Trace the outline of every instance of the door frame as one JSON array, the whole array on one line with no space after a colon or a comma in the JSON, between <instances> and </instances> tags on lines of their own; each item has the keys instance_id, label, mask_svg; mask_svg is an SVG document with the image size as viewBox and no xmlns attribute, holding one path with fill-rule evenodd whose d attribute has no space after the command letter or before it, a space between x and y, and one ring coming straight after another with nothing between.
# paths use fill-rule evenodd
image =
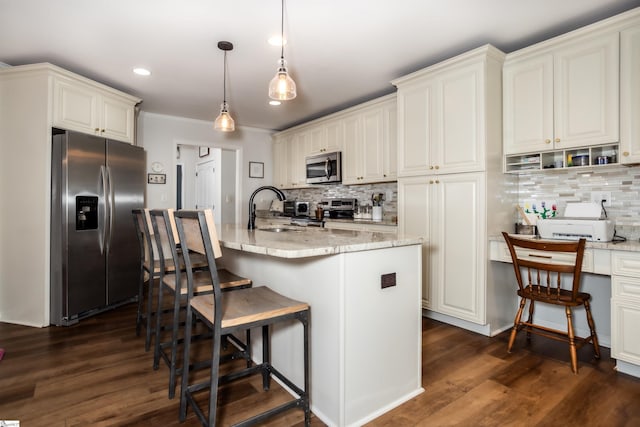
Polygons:
<instances>
[{"instance_id":1,"label":"door frame","mask_svg":"<svg viewBox=\"0 0 640 427\"><path fill-rule=\"evenodd\" d=\"M242 207L243 203L242 192L243 185L242 170L243 149L236 144L217 142L200 141L181 139L173 139L173 153L176 153L179 145L187 145L196 147L203 146L225 150L235 151L236 156L235 163L236 168L235 181L235 224L241 224L242 220ZM176 169L177 164L181 161L174 155L172 158L172 170ZM172 192L174 199L177 193L176 183L174 179L172 186Z\"/></svg>"}]
</instances>

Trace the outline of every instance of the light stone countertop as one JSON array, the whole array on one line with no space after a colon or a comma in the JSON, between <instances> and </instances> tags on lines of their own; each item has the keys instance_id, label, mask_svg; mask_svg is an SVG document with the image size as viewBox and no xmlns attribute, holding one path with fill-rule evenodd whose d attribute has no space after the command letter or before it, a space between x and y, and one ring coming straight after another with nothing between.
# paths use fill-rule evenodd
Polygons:
<instances>
[{"instance_id":1,"label":"light stone countertop","mask_svg":"<svg viewBox=\"0 0 640 427\"><path fill-rule=\"evenodd\" d=\"M318 227L272 226L259 227L255 230L247 230L244 226L226 224L218 227L219 240L223 247L248 252L284 258L300 258L338 254L343 253L422 244L422 238L416 237L405 237L399 236L395 233L382 233L376 232L327 229ZM281 232L267 231L276 228L288 230Z\"/></svg>"},{"instance_id":2,"label":"light stone countertop","mask_svg":"<svg viewBox=\"0 0 640 427\"><path fill-rule=\"evenodd\" d=\"M640 252L640 242L637 240L629 240L622 242L598 242L586 241L586 248L623 251ZM498 241L504 243L504 239L501 235L497 236L489 236L489 241ZM513 236L530 239L543 240L538 237L529 237L526 235L517 235L513 234ZM555 240L547 239L550 241L563 241L561 240Z\"/></svg>"},{"instance_id":3,"label":"light stone countertop","mask_svg":"<svg viewBox=\"0 0 640 427\"><path fill-rule=\"evenodd\" d=\"M390 220L384 220L376 221L368 219L342 219L338 218L334 219L328 218L324 218L325 222L334 222L339 223L356 224L379 225L381 225L393 227L397 227L397 223Z\"/></svg>"}]
</instances>

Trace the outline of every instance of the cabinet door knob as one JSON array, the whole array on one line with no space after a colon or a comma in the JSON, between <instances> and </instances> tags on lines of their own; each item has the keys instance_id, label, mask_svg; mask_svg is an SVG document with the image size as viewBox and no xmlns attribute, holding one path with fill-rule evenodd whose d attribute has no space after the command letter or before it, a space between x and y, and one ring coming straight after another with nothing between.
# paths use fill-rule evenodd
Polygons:
<instances>
[{"instance_id":1,"label":"cabinet door knob","mask_svg":"<svg viewBox=\"0 0 640 427\"><path fill-rule=\"evenodd\" d=\"M436 180L435 183L438 184L439 184L439 180Z\"/></svg>"},{"instance_id":2,"label":"cabinet door knob","mask_svg":"<svg viewBox=\"0 0 640 427\"><path fill-rule=\"evenodd\" d=\"M560 138L555 138L554 142L555 141L557 143L561 142L560 141Z\"/></svg>"},{"instance_id":3,"label":"cabinet door knob","mask_svg":"<svg viewBox=\"0 0 640 427\"><path fill-rule=\"evenodd\" d=\"M438 170L439 168L438 164L437 166L436 164L435 169Z\"/></svg>"},{"instance_id":4,"label":"cabinet door knob","mask_svg":"<svg viewBox=\"0 0 640 427\"><path fill-rule=\"evenodd\" d=\"M95 128L94 131L97 132L101 130L99 128Z\"/></svg>"},{"instance_id":5,"label":"cabinet door knob","mask_svg":"<svg viewBox=\"0 0 640 427\"><path fill-rule=\"evenodd\" d=\"M435 168L432 166L431 165L429 169L432 170Z\"/></svg>"},{"instance_id":6,"label":"cabinet door knob","mask_svg":"<svg viewBox=\"0 0 640 427\"><path fill-rule=\"evenodd\" d=\"M430 179L429 184L433 184L434 182L435 181L431 180Z\"/></svg>"},{"instance_id":7,"label":"cabinet door knob","mask_svg":"<svg viewBox=\"0 0 640 427\"><path fill-rule=\"evenodd\" d=\"M546 144L550 144L551 142L551 140L550 139L546 139L545 142Z\"/></svg>"},{"instance_id":8,"label":"cabinet door knob","mask_svg":"<svg viewBox=\"0 0 640 427\"><path fill-rule=\"evenodd\" d=\"M106 129L101 129L101 133L102 131L104 134L105 130Z\"/></svg>"},{"instance_id":9,"label":"cabinet door knob","mask_svg":"<svg viewBox=\"0 0 640 427\"><path fill-rule=\"evenodd\" d=\"M624 153L623 151L623 156L625 156L625 157L630 155L631 154L627 151L625 151Z\"/></svg>"}]
</instances>

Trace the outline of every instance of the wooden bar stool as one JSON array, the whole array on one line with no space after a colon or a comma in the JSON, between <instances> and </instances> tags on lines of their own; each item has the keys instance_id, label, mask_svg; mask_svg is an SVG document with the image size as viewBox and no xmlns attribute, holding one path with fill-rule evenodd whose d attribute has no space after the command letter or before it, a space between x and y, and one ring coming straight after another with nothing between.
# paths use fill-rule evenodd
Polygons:
<instances>
[{"instance_id":1,"label":"wooden bar stool","mask_svg":"<svg viewBox=\"0 0 640 427\"><path fill-rule=\"evenodd\" d=\"M192 326L192 322L186 321L184 353L184 371L182 377L180 409L180 422L185 420L188 406L191 406L201 423L206 426L215 426L219 385L255 374L262 374L263 390L269 390L272 376L278 379L297 395L291 400L246 420L236 425L250 425L258 423L287 410L300 407L304 412L306 426L310 426L309 393L309 334L308 329L310 308L308 304L285 297L264 286L243 289L232 292L222 292L216 268L209 269L214 293L205 295L194 295L197 285L195 272L191 267L190 254L194 252L206 255L209 265L215 265L215 259L221 257L221 252L212 215L208 212L198 211L179 211L175 213L178 229L184 252L188 288L187 297L187 319L194 315L210 328L213 334L209 381L190 384L189 366ZM269 326L281 322L289 322L293 319L297 320L303 325L303 348L304 384L303 389L295 384L270 363L270 341ZM219 376L219 366L221 351L221 336L235 333L255 327L262 328L262 363L242 370ZM195 395L209 390L208 417L199 405Z\"/></svg>"},{"instance_id":2,"label":"wooden bar stool","mask_svg":"<svg viewBox=\"0 0 640 427\"><path fill-rule=\"evenodd\" d=\"M508 345L508 352L511 352L518 331L525 329L528 337L532 333L569 343L572 372L578 374L577 349L590 341L593 345L596 358L600 358L598 340L590 307L591 294L580 291L582 263L586 241L582 239L576 242L542 241L515 238L503 231L503 236L510 250L518 286L517 294L520 298L520 304L515 318ZM534 304L539 302L564 307L567 321L567 331L561 331L533 323ZM572 308L584 306L590 333L588 337L577 337L574 332ZM523 312L527 302L529 302L528 321L522 321ZM559 254L568 254L572 260L554 260L554 253L557 259ZM567 284L566 288L563 287L563 276Z\"/></svg>"},{"instance_id":3,"label":"wooden bar stool","mask_svg":"<svg viewBox=\"0 0 640 427\"><path fill-rule=\"evenodd\" d=\"M181 326L180 315L186 305L187 283L187 278L184 272L184 249L179 246L172 209L166 210L151 210L150 215L160 259L163 266L169 254L172 264L181 266L179 270L166 271L162 268L159 282L158 301L158 307L164 307L163 297L165 292L173 296L172 308L166 310L172 314L172 321L168 324L163 324L162 316L156 316L156 334L154 352L154 369L158 369L160 360L164 360L170 370L168 398L174 398L177 379L182 373L182 368L179 364L178 357L178 345L184 341L179 335ZM208 269L209 264L204 254L192 253L190 257L195 283L194 294L213 293L213 287ZM252 286L252 280L234 274L222 268L216 271L221 279L221 286L224 291L246 288ZM233 357L242 357L250 363L250 349L242 342L234 337L225 337L234 343L240 350ZM162 330L171 330L171 336L170 340L162 342ZM205 363L196 367L208 366L209 360ZM250 336L246 335L249 343Z\"/></svg>"}]
</instances>

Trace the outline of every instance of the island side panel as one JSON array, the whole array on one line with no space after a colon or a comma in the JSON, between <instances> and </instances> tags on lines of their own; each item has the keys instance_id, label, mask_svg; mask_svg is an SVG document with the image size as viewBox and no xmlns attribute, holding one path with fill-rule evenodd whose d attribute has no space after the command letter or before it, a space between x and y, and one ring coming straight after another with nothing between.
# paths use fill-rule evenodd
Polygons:
<instances>
[{"instance_id":1,"label":"island side panel","mask_svg":"<svg viewBox=\"0 0 640 427\"><path fill-rule=\"evenodd\" d=\"M421 245L408 246L349 253L345 254L345 373L345 425L361 425L381 415L424 391L421 385L422 370L421 313Z\"/></svg>"},{"instance_id":2,"label":"island side panel","mask_svg":"<svg viewBox=\"0 0 640 427\"><path fill-rule=\"evenodd\" d=\"M226 268L254 280L254 286L266 285L287 296L308 302L311 307L311 404L313 413L329 426L360 425L377 417L422 392L421 381L421 245L406 246L345 253L335 255L293 259L262 255L225 248L223 257ZM292 324L285 329L276 330L272 335L272 360L275 366L296 381L301 381L301 332L298 325ZM396 273L395 285L381 289L381 274ZM259 359L259 333L253 335L254 356Z\"/></svg>"},{"instance_id":3,"label":"island side panel","mask_svg":"<svg viewBox=\"0 0 640 427\"><path fill-rule=\"evenodd\" d=\"M267 286L283 295L309 303L311 310L310 330L311 374L310 402L313 413L326 424L330 426L343 425L343 400L341 390L343 382L342 373L343 352L341 334L344 322L340 308L343 304L343 258L339 255L302 258L283 258L246 252L224 247L223 252L223 261L226 268L245 277L251 278L256 286ZM298 384L302 384L303 378L302 351L302 329L299 323L294 321L284 329L273 330L272 336L271 355L274 366ZM257 330L252 333L253 353L255 361L261 361L261 333Z\"/></svg>"}]
</instances>

